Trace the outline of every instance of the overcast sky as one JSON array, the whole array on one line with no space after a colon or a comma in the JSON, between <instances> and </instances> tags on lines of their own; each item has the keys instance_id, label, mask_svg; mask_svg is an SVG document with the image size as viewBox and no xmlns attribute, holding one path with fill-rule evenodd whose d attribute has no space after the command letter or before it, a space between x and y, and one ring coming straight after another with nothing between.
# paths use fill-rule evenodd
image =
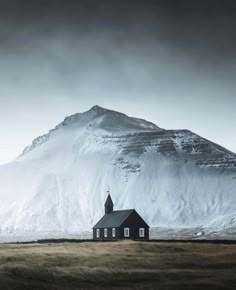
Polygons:
<instances>
[{"instance_id":1,"label":"overcast sky","mask_svg":"<svg viewBox=\"0 0 236 290\"><path fill-rule=\"evenodd\" d=\"M46 133L69 115L87 110L95 104L149 120L166 129L188 129L231 150L236 151L236 1L198 0L154 0L133 1L109 0L64 1L56 0L0 0L0 163L10 162L37 136Z\"/></svg>"}]
</instances>

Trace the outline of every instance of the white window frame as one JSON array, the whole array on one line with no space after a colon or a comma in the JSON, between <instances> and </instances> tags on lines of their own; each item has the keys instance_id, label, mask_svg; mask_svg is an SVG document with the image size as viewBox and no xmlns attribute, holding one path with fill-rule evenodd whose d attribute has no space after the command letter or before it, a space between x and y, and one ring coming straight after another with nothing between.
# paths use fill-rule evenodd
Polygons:
<instances>
[{"instance_id":1,"label":"white window frame","mask_svg":"<svg viewBox=\"0 0 236 290\"><path fill-rule=\"evenodd\" d=\"M139 228L139 237L145 237L145 228Z\"/></svg>"},{"instance_id":2,"label":"white window frame","mask_svg":"<svg viewBox=\"0 0 236 290\"><path fill-rule=\"evenodd\" d=\"M100 236L100 229L96 229L96 238L99 238Z\"/></svg>"},{"instance_id":3,"label":"white window frame","mask_svg":"<svg viewBox=\"0 0 236 290\"><path fill-rule=\"evenodd\" d=\"M105 238L108 237L108 229L106 228L104 228L104 236Z\"/></svg>"},{"instance_id":4,"label":"white window frame","mask_svg":"<svg viewBox=\"0 0 236 290\"><path fill-rule=\"evenodd\" d=\"M124 228L124 237L130 237L130 228ZM127 232L126 233L126 231L127 231Z\"/></svg>"},{"instance_id":5,"label":"white window frame","mask_svg":"<svg viewBox=\"0 0 236 290\"><path fill-rule=\"evenodd\" d=\"M112 237L116 237L116 228L112 228Z\"/></svg>"}]
</instances>

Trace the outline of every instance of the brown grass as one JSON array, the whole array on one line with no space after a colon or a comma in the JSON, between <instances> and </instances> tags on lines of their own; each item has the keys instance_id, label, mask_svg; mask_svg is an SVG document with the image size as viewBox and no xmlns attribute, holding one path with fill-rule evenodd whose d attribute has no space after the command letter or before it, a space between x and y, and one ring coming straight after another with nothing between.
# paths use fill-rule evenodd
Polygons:
<instances>
[{"instance_id":1,"label":"brown grass","mask_svg":"<svg viewBox=\"0 0 236 290\"><path fill-rule=\"evenodd\" d=\"M26 290L43 289L122 289L190 289L236 289L236 245L185 243L146 242L120 241L118 242L96 242L49 244L7 245L0 245L0 289L22 289Z\"/></svg>"}]
</instances>

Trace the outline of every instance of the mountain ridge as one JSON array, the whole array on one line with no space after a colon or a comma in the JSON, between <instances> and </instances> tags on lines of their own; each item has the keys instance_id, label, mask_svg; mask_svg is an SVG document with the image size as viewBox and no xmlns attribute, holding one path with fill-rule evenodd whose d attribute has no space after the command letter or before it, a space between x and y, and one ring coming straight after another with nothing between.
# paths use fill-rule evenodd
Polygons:
<instances>
[{"instance_id":1,"label":"mountain ridge","mask_svg":"<svg viewBox=\"0 0 236 290\"><path fill-rule=\"evenodd\" d=\"M113 114L117 116L117 118L121 118L121 117L130 119L131 120L135 123L136 121L137 131L138 129L138 125L140 125L140 130L146 130L147 128L141 126L141 124L145 124L150 126L149 130L150 129L163 130L156 125L143 119L136 118L132 117L129 117L125 114L112 110L101 107L97 105L88 110L83 113L77 113L67 117L53 129L49 130L49 132L40 136L39 136L33 140L32 144L26 147L20 155L21 156L47 141L49 136L54 133L54 132L63 128L66 126L81 125L80 123L85 126L85 122L87 122L87 126L89 126L89 130L93 128L91 121L94 121L102 116L104 116L108 114Z\"/></svg>"},{"instance_id":2,"label":"mountain ridge","mask_svg":"<svg viewBox=\"0 0 236 290\"><path fill-rule=\"evenodd\" d=\"M73 115L67 118L47 134L41 137L16 160L9 164L0 166L0 195L2 202L0 206L0 232L12 235L20 233L24 236L30 233L34 236L40 233L46 237L51 237L56 232L66 235L90 230L94 224L103 214L103 207L106 196L106 188L110 184L112 197L115 205L115 209L135 208L151 227L193 228L202 227L211 227L215 229L224 230L230 227L236 228L236 154L188 130L165 130L145 120L129 117L125 114L95 106L91 110Z\"/></svg>"}]
</instances>

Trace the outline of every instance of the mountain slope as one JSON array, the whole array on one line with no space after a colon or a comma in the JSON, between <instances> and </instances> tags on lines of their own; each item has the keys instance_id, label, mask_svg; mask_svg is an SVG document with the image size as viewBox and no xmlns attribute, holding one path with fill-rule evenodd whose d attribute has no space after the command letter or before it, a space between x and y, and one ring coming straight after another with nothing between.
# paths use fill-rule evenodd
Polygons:
<instances>
[{"instance_id":1,"label":"mountain slope","mask_svg":"<svg viewBox=\"0 0 236 290\"><path fill-rule=\"evenodd\" d=\"M11 163L0 166L0 195L1 199L0 210L0 230L4 233L43 233L49 237L53 232L70 233L77 233L91 229L92 225L103 215L103 205L106 198L106 191L108 184L111 188L111 193L116 209L129 208L136 208L151 226L176 227L195 227L199 226L219 228L236 227L236 154L187 130L164 130L153 124L144 120L129 117L121 113L95 106L86 112L68 117L60 124L46 135L36 138L31 146L27 147L19 158Z\"/></svg>"}]
</instances>

